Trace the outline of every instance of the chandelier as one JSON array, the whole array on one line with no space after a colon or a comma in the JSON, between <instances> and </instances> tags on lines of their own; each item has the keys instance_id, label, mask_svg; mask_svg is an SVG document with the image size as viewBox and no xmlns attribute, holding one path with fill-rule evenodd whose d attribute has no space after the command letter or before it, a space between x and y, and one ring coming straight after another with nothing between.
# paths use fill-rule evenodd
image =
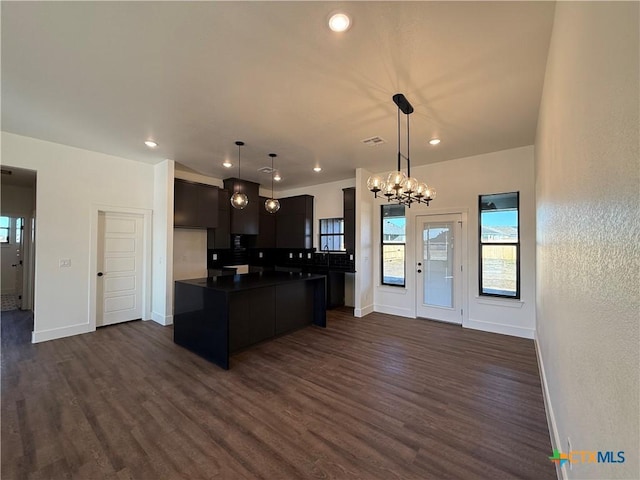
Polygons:
<instances>
[{"instance_id":1,"label":"chandelier","mask_svg":"<svg viewBox=\"0 0 640 480\"><path fill-rule=\"evenodd\" d=\"M367 183L367 188L373 193L376 199L380 191L386 197L388 202L392 202L410 207L414 203L420 203L428 205L436 196L436 192L433 188L413 177L411 177L409 149L410 145L409 124L409 116L414 110L412 106L402 93L397 93L392 98L397 107L398 148L397 159L397 170L390 173L385 180L381 176L375 175L368 178ZM407 152L406 156L401 153L400 138L400 111L405 114L406 118L407 142ZM407 163L407 173L405 174L401 168L401 159L405 159Z\"/></svg>"}]
</instances>

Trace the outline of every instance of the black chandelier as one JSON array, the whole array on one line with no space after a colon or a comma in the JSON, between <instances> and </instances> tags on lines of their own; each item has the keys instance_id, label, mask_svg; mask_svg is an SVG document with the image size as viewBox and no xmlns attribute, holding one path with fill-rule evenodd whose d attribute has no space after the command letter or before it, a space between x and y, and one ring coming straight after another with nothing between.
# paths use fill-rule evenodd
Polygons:
<instances>
[{"instance_id":1,"label":"black chandelier","mask_svg":"<svg viewBox=\"0 0 640 480\"><path fill-rule=\"evenodd\" d=\"M397 93L392 98L397 107L398 142L397 165L397 170L389 174L385 180L376 174L368 178L367 186L377 199L378 191L387 198L388 202L392 202L408 206L414 203L420 203L428 205L436 196L436 192L433 188L411 176L410 165L410 154L409 116L414 110L412 106L402 93ZM400 111L405 114L406 118L407 142L407 154L406 156L401 153L400 139ZM402 172L401 167L401 162L404 158L407 163L407 173Z\"/></svg>"}]
</instances>

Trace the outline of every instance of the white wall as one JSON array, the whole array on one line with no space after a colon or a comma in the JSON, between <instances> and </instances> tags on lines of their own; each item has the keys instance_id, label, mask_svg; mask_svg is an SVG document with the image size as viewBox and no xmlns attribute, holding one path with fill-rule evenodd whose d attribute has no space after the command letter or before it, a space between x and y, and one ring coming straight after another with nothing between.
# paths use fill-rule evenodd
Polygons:
<instances>
[{"instance_id":1,"label":"white wall","mask_svg":"<svg viewBox=\"0 0 640 480\"><path fill-rule=\"evenodd\" d=\"M380 241L373 241L373 270L375 289L375 310L410 317L416 317L415 228L417 215L460 212L467 215L467 243L463 246L466 254L465 276L466 292L463 304L463 326L493 332L529 338L533 338L535 326L535 219L533 146L529 146L422 166L413 169L411 174L437 189L437 197L429 207L416 205L407 209L406 288L393 287L380 285ZM521 279L521 300L482 298L478 297L478 198L480 194L520 191ZM387 201L379 197L375 202L372 214L373 239L380 239L380 206ZM368 196L374 196L364 188Z\"/></svg>"},{"instance_id":2,"label":"white wall","mask_svg":"<svg viewBox=\"0 0 640 480\"><path fill-rule=\"evenodd\" d=\"M173 277L173 247L174 243L173 228L174 182L175 161L167 160L154 166L153 177L154 186L153 195L154 216L153 229L154 244L153 251L153 280L152 319L162 325L169 325L173 323L173 294L174 290Z\"/></svg>"},{"instance_id":3,"label":"white wall","mask_svg":"<svg viewBox=\"0 0 640 480\"><path fill-rule=\"evenodd\" d=\"M374 311L374 269L375 243L373 235L374 209L374 201L373 196L366 187L367 180L371 173L359 167L356 171L356 249L355 266L356 272L354 284L354 316L359 317L365 316Z\"/></svg>"},{"instance_id":4,"label":"white wall","mask_svg":"<svg viewBox=\"0 0 640 480\"><path fill-rule=\"evenodd\" d=\"M175 228L173 239L173 281L180 280L198 278L202 278L207 276L207 229L200 229Z\"/></svg>"},{"instance_id":5,"label":"white wall","mask_svg":"<svg viewBox=\"0 0 640 480\"><path fill-rule=\"evenodd\" d=\"M90 286L92 282L90 265L93 253L91 238L93 212L96 205L149 209L153 208L153 185L154 171L152 165L8 133L2 132L2 164L37 171L37 213L36 240L34 330L33 339L39 341L90 331ZM71 268L59 268L59 259L71 259Z\"/></svg>"},{"instance_id":6,"label":"white wall","mask_svg":"<svg viewBox=\"0 0 640 480\"><path fill-rule=\"evenodd\" d=\"M536 142L537 204L538 229L537 240L537 338L554 447L566 452L568 436L574 450L624 450L626 461L621 464L577 464L561 473L568 478L640 478L639 399L639 323L640 193L639 84L639 4L635 2L558 2L549 53Z\"/></svg>"}]
</instances>

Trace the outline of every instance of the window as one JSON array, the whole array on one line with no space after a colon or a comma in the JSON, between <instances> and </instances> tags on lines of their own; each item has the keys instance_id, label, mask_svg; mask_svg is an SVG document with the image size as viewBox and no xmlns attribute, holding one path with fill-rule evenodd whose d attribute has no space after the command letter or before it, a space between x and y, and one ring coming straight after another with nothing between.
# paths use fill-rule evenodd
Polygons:
<instances>
[{"instance_id":1,"label":"window","mask_svg":"<svg viewBox=\"0 0 640 480\"><path fill-rule=\"evenodd\" d=\"M0 216L0 244L8 244L10 236L10 217Z\"/></svg>"},{"instance_id":2,"label":"window","mask_svg":"<svg viewBox=\"0 0 640 480\"><path fill-rule=\"evenodd\" d=\"M326 219L320 219L320 250L339 251L345 251L344 240L344 222L343 218L330 218Z\"/></svg>"},{"instance_id":3,"label":"window","mask_svg":"<svg viewBox=\"0 0 640 480\"><path fill-rule=\"evenodd\" d=\"M479 248L480 252L479 285L480 295L514 298L520 299L519 238L519 192L505 193L479 196Z\"/></svg>"},{"instance_id":4,"label":"window","mask_svg":"<svg viewBox=\"0 0 640 480\"><path fill-rule=\"evenodd\" d=\"M402 205L383 205L381 208L381 273L383 285L401 286L405 287L405 258L406 228L405 207Z\"/></svg>"}]
</instances>

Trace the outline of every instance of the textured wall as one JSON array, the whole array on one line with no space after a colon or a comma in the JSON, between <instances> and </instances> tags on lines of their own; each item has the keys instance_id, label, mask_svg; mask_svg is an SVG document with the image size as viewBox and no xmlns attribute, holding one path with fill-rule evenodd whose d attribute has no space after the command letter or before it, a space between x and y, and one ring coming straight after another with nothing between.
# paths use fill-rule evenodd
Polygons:
<instances>
[{"instance_id":1,"label":"textured wall","mask_svg":"<svg viewBox=\"0 0 640 480\"><path fill-rule=\"evenodd\" d=\"M639 4L618 2L558 2L549 54L536 143L537 235L537 333L560 449L567 452L567 437L571 438L572 450L625 450L627 460L621 464L577 464L563 472L569 478L639 478L639 313L640 177L639 153Z\"/></svg>"}]
</instances>

